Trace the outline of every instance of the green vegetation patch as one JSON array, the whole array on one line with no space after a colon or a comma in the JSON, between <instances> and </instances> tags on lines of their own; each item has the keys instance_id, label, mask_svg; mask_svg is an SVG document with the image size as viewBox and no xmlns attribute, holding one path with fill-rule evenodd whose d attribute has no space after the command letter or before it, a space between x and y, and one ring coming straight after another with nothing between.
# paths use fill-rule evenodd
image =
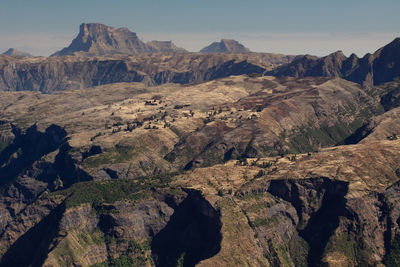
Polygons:
<instances>
[{"instance_id":1,"label":"green vegetation patch","mask_svg":"<svg viewBox=\"0 0 400 267\"><path fill-rule=\"evenodd\" d=\"M307 267L308 265L308 261L307 261L310 248L307 242L295 232L292 237L289 243L289 249L291 258L295 265L295 266L302 267Z\"/></svg>"},{"instance_id":2,"label":"green vegetation patch","mask_svg":"<svg viewBox=\"0 0 400 267\"><path fill-rule=\"evenodd\" d=\"M354 238L349 234L345 233L341 233L340 235L331 239L327 245L324 253L327 254L330 252L340 252L344 254L347 257L348 261L355 262L356 253L355 242Z\"/></svg>"},{"instance_id":3,"label":"green vegetation patch","mask_svg":"<svg viewBox=\"0 0 400 267\"><path fill-rule=\"evenodd\" d=\"M348 124L343 122L338 121L332 126L324 126L320 128L311 127L311 126L300 129L298 133L292 134L289 138L288 146L291 153L302 153L317 150L320 145L324 147L338 144L343 143L345 139L354 133L354 131L361 127L364 123L360 120L356 119L352 123Z\"/></svg>"},{"instance_id":4,"label":"green vegetation patch","mask_svg":"<svg viewBox=\"0 0 400 267\"><path fill-rule=\"evenodd\" d=\"M140 266L144 266L146 262L146 258L142 257L132 258L126 255L123 255L118 258L114 259L115 258L112 258L102 263L91 265L93 267L125 267Z\"/></svg>"},{"instance_id":5,"label":"green vegetation patch","mask_svg":"<svg viewBox=\"0 0 400 267\"><path fill-rule=\"evenodd\" d=\"M246 212L259 212L267 208L269 208L275 205L276 203L277 202L269 201L260 201L262 202L255 203L245 207Z\"/></svg>"},{"instance_id":6,"label":"green vegetation patch","mask_svg":"<svg viewBox=\"0 0 400 267\"><path fill-rule=\"evenodd\" d=\"M111 164L129 161L135 156L147 150L145 144L138 139L133 140L128 140L117 144L112 148L106 149L103 153L86 158L83 162L83 166L90 168L95 168L100 166L104 164Z\"/></svg>"},{"instance_id":7,"label":"green vegetation patch","mask_svg":"<svg viewBox=\"0 0 400 267\"><path fill-rule=\"evenodd\" d=\"M284 266L286 267L293 266L293 263L291 259L289 251L285 244L281 243L276 243L271 240L268 240L268 246L269 250L264 256L271 262L275 264L272 266Z\"/></svg>"},{"instance_id":8,"label":"green vegetation patch","mask_svg":"<svg viewBox=\"0 0 400 267\"><path fill-rule=\"evenodd\" d=\"M162 175L147 176L132 180L120 179L116 180L83 182L74 184L68 189L52 193L49 195L55 197L59 195L66 196L66 208L78 206L84 203L90 203L97 205L104 203L113 203L117 201L125 199L132 200L136 200L148 197L153 193L151 189L160 188L166 188L175 174L160 174ZM170 187L168 190L172 190Z\"/></svg>"},{"instance_id":9,"label":"green vegetation patch","mask_svg":"<svg viewBox=\"0 0 400 267\"><path fill-rule=\"evenodd\" d=\"M265 226L271 226L271 224L275 224L279 223L279 219L278 216L272 216L268 218L259 218L253 219L255 220L251 222L251 227L255 228Z\"/></svg>"},{"instance_id":10,"label":"green vegetation patch","mask_svg":"<svg viewBox=\"0 0 400 267\"><path fill-rule=\"evenodd\" d=\"M355 233L340 233L339 235L331 237L324 251L324 256L332 252L339 252L343 254L347 257L347 261L349 262L348 266L375 266L376 262L371 257L373 254L372 250L370 249L362 239L357 238ZM392 265L395 266L400 266L398 265ZM396 252L399 253L399 251Z\"/></svg>"},{"instance_id":11,"label":"green vegetation patch","mask_svg":"<svg viewBox=\"0 0 400 267\"><path fill-rule=\"evenodd\" d=\"M116 258L111 258L104 262L92 265L92 267L115 267L146 266L146 263L152 262L152 257L145 255L150 249L151 238L142 243L136 242L138 241L132 240L128 241L128 248L120 257Z\"/></svg>"},{"instance_id":12,"label":"green vegetation patch","mask_svg":"<svg viewBox=\"0 0 400 267\"><path fill-rule=\"evenodd\" d=\"M78 234L78 241L85 249L87 246L94 245L100 245L104 243L105 241L103 232L98 228L96 228L91 232L82 232Z\"/></svg>"},{"instance_id":13,"label":"green vegetation patch","mask_svg":"<svg viewBox=\"0 0 400 267\"><path fill-rule=\"evenodd\" d=\"M62 240L54 251L54 253L57 259L60 266L72 266L74 262L76 262L74 251L70 246L69 242L65 240Z\"/></svg>"}]
</instances>

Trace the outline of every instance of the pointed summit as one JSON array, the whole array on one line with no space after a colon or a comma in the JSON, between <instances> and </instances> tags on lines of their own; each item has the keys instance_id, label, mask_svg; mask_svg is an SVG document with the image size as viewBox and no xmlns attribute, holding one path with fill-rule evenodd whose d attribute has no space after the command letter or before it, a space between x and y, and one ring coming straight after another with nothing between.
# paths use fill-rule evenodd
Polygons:
<instances>
[{"instance_id":1,"label":"pointed summit","mask_svg":"<svg viewBox=\"0 0 400 267\"><path fill-rule=\"evenodd\" d=\"M238 41L230 39L223 39L219 42L215 42L199 51L205 53L246 53L251 51L243 45L238 42Z\"/></svg>"}]
</instances>

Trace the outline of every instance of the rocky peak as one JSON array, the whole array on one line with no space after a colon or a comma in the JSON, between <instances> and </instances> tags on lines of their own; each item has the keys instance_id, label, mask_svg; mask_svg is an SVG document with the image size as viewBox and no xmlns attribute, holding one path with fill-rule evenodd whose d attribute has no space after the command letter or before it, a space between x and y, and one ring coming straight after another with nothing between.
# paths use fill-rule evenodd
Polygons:
<instances>
[{"instance_id":1,"label":"rocky peak","mask_svg":"<svg viewBox=\"0 0 400 267\"><path fill-rule=\"evenodd\" d=\"M323 59L320 64L321 69L320 72L324 75L322 76L334 77L338 77L342 76L340 75L343 63L347 58L343 53L342 51L337 51L333 53L332 53L325 57Z\"/></svg>"},{"instance_id":2,"label":"rocky peak","mask_svg":"<svg viewBox=\"0 0 400 267\"><path fill-rule=\"evenodd\" d=\"M95 23L86 23L81 24L79 33L69 46L53 54L53 56L73 55L74 53L85 52L92 55L117 54L134 54L150 52L150 48L137 37L136 33L132 32L126 28L119 28L117 29L103 24Z\"/></svg>"},{"instance_id":3,"label":"rocky peak","mask_svg":"<svg viewBox=\"0 0 400 267\"><path fill-rule=\"evenodd\" d=\"M202 49L200 52L209 53L241 53L250 52L250 50L243 45L238 42L238 41L230 39L221 39L221 41L219 42L215 42L208 46Z\"/></svg>"},{"instance_id":4,"label":"rocky peak","mask_svg":"<svg viewBox=\"0 0 400 267\"><path fill-rule=\"evenodd\" d=\"M186 50L178 47L170 41L153 41L145 43L139 39L136 33L131 31L127 27L115 28L99 23L84 23L80 25L80 30L77 36L69 46L53 54L52 56L58 56L82 54L87 55L99 55L122 54L136 54L156 52L185 52Z\"/></svg>"},{"instance_id":5,"label":"rocky peak","mask_svg":"<svg viewBox=\"0 0 400 267\"><path fill-rule=\"evenodd\" d=\"M330 58L335 60L342 61L346 59L347 57L343 54L344 53L340 50L337 51L332 53L327 56L326 58Z\"/></svg>"},{"instance_id":6,"label":"rocky peak","mask_svg":"<svg viewBox=\"0 0 400 267\"><path fill-rule=\"evenodd\" d=\"M380 49L373 54L371 58L372 63L373 67L373 74L374 84L380 84L395 79L396 77L400 77L400 38L396 38L390 43Z\"/></svg>"},{"instance_id":7,"label":"rocky peak","mask_svg":"<svg viewBox=\"0 0 400 267\"><path fill-rule=\"evenodd\" d=\"M18 50L13 48L8 49L5 53L4 51L3 55L5 55L19 57L31 57L32 55L28 53L21 51Z\"/></svg>"}]
</instances>

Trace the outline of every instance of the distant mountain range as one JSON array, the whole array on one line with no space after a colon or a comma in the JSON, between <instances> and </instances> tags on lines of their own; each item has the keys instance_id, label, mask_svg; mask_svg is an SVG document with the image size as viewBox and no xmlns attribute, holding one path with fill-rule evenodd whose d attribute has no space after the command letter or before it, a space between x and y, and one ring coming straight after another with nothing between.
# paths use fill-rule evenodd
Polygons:
<instances>
[{"instance_id":1,"label":"distant mountain range","mask_svg":"<svg viewBox=\"0 0 400 267\"><path fill-rule=\"evenodd\" d=\"M91 56L96 55L125 54L162 53L176 53L189 52L183 48L178 47L171 41L158 41L154 40L146 43L140 40L136 33L132 32L127 28L115 28L99 23L84 23L80 25L80 30L77 36L68 47L56 52L51 56L80 55L87 55ZM220 42L215 42L201 50L200 52L213 53L245 53L251 51L235 40L222 39Z\"/></svg>"},{"instance_id":2,"label":"distant mountain range","mask_svg":"<svg viewBox=\"0 0 400 267\"><path fill-rule=\"evenodd\" d=\"M135 33L126 28L114 28L98 23L80 24L80 32L69 46L53 54L51 58L46 58L31 60L17 60L13 63L7 58L0 69L0 90L8 91L21 90L29 90L47 92L69 89L76 89L103 84L119 82L144 82L148 84L160 84L172 82L185 84L196 82L202 82L231 75L252 74L280 77L288 76L297 77L319 76L324 77L339 77L366 86L377 85L394 80L400 77L400 37L373 53L360 58L353 54L347 58L340 50L325 57L318 57L309 55L287 56L278 54L256 53L247 53L251 51L235 40L223 39L219 42L215 42L201 50L201 54L195 53L190 53L184 49L176 46L172 41L156 41L142 42ZM32 56L26 53L10 48L4 55L19 57ZM87 59L72 57L68 59L56 57L67 55L84 55ZM105 56L101 60L90 58L90 56ZM134 58L127 55L142 55ZM178 56L172 55L178 52ZM171 54L166 57L165 53Z\"/></svg>"}]
</instances>

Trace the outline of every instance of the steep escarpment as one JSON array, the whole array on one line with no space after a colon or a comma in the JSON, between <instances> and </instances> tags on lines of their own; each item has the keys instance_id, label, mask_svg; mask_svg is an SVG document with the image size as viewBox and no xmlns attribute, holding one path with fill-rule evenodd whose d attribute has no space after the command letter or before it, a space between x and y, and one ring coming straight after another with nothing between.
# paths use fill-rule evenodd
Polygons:
<instances>
[{"instance_id":1,"label":"steep escarpment","mask_svg":"<svg viewBox=\"0 0 400 267\"><path fill-rule=\"evenodd\" d=\"M323 265L336 266L358 266L373 265L383 261L387 258L399 227L393 220L398 220L398 210L390 208L397 199L397 183L381 193L373 193L359 197L349 196L349 182L337 181L326 178L310 178L312 179L289 180L273 180L265 184L263 188L255 188L241 196L243 208L249 216L250 223L256 233L256 237L264 247L265 253L274 266L319 266ZM247 199L252 199L258 197L257 204L249 204ZM257 213L254 207L259 207Z\"/></svg>"},{"instance_id":2,"label":"steep escarpment","mask_svg":"<svg viewBox=\"0 0 400 267\"><path fill-rule=\"evenodd\" d=\"M23 132L18 128L14 127L15 138L0 154L0 162L1 166L0 171L0 186L9 192L13 191L12 189L14 180L20 178L28 177L46 183L49 188L56 188L61 185L66 187L80 180L89 180L92 178L79 169L76 165L77 161L71 157L68 153L71 148L68 144L66 137L67 133L64 129L57 125L51 125L43 132L39 131L35 124ZM5 189L10 183L11 187Z\"/></svg>"},{"instance_id":3,"label":"steep escarpment","mask_svg":"<svg viewBox=\"0 0 400 267\"><path fill-rule=\"evenodd\" d=\"M12 244L23 234L40 221L51 213L54 207L60 204L59 200L50 200L46 199L38 201L39 197L47 192L67 187L79 181L92 180L92 178L79 168L76 161L68 153L69 149L66 139L66 131L57 125L52 125L42 132L38 130L36 125L31 126L27 130L23 131L12 125L15 136L3 150L0 154L1 161L0 178L1 182L0 209L1 216L0 225L1 240L2 246L7 247ZM13 252L9 255L14 255L28 241L22 239ZM39 237L43 234L44 229L38 226L39 232L33 231L32 235Z\"/></svg>"},{"instance_id":4,"label":"steep escarpment","mask_svg":"<svg viewBox=\"0 0 400 267\"><path fill-rule=\"evenodd\" d=\"M163 188L162 184L155 185L143 179L139 185L136 181L119 180L100 183L87 183L72 187L66 192L56 192L42 197L42 200L64 198L63 202L55 208L36 225L16 240L4 255L1 262L2 266L17 265L49 266L82 265L90 265L99 264L99 266L126 263L137 265L175 266L179 262L185 262L185 266L192 266L199 261L210 257L218 252L221 239L220 230L221 225L218 212L202 197L200 192L193 190L188 190ZM25 249L34 245L35 249L21 257L15 257L21 249ZM51 229L43 230L51 224ZM170 238L174 238L175 242L171 242ZM4 234L0 239L3 243Z\"/></svg>"},{"instance_id":5,"label":"steep escarpment","mask_svg":"<svg viewBox=\"0 0 400 267\"><path fill-rule=\"evenodd\" d=\"M268 73L269 75L280 76L291 76L298 77L315 76L340 77L360 84L369 86L378 85L383 83L392 81L400 76L400 38L397 38L387 45L381 48L372 54L366 54L363 58L359 58L353 53L349 58L345 57L342 52L336 52L322 58L313 57L308 55L297 59L292 63L278 68Z\"/></svg>"},{"instance_id":6,"label":"steep escarpment","mask_svg":"<svg viewBox=\"0 0 400 267\"><path fill-rule=\"evenodd\" d=\"M3 256L1 262L0 266L42 266L43 263L51 249L52 241L56 237L61 217L65 208L61 204L53 210L37 224L31 228L22 236L16 240ZM21 251L25 251L22 257Z\"/></svg>"},{"instance_id":7,"label":"steep escarpment","mask_svg":"<svg viewBox=\"0 0 400 267\"><path fill-rule=\"evenodd\" d=\"M204 198L199 191L188 191L188 197L177 206L166 227L153 237L151 246L153 255L157 258L156 266L176 266L179 261L185 266L194 266L202 260L212 257L220 251L220 244L222 237L220 233L221 225L218 213Z\"/></svg>"},{"instance_id":8,"label":"steep escarpment","mask_svg":"<svg viewBox=\"0 0 400 267\"><path fill-rule=\"evenodd\" d=\"M308 255L306 261L309 266L315 266L320 262L326 245L330 237L339 225L339 217L345 215L344 209L346 202L344 198L348 190L348 184L341 182L337 182L322 178L320 179L315 179L296 181L287 181L277 180L271 181L268 191L271 194L291 203L296 210L298 218L298 236L308 243ZM295 246L300 244L293 244Z\"/></svg>"},{"instance_id":9,"label":"steep escarpment","mask_svg":"<svg viewBox=\"0 0 400 267\"><path fill-rule=\"evenodd\" d=\"M272 54L230 54L226 55L188 54L168 54L125 56L85 57L66 57L36 58L28 60L5 57L0 59L0 91L20 91L24 90L45 92L49 93L62 90L73 89L81 89L93 86L121 82L141 82L147 85L157 85L167 83L178 83L183 84L198 83L232 75L259 73L260 74L278 65L290 62L295 57Z\"/></svg>"},{"instance_id":10,"label":"steep escarpment","mask_svg":"<svg viewBox=\"0 0 400 267\"><path fill-rule=\"evenodd\" d=\"M0 172L1 187L3 186L11 181L25 169L43 156L52 152L61 146L65 141L66 133L63 129L56 125L52 125L46 129L45 133L38 132L36 125L34 125L27 129L25 133L21 133L18 128L14 128L13 131L15 135L15 138L12 143L3 150L0 155L0 163L2 166Z\"/></svg>"}]
</instances>

